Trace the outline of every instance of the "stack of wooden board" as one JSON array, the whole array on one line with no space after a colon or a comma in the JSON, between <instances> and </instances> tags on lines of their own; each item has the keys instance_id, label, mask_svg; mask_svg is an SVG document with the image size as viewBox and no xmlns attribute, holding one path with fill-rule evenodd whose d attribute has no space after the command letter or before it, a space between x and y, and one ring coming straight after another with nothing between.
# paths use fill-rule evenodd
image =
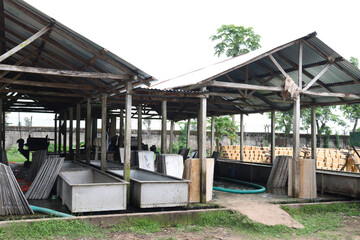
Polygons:
<instances>
[{"instance_id":1,"label":"stack of wooden board","mask_svg":"<svg viewBox=\"0 0 360 240\"><path fill-rule=\"evenodd\" d=\"M292 158L289 156L277 156L275 159L267 184L267 188L282 188L286 186L288 178L288 170L289 162Z\"/></svg>"},{"instance_id":2,"label":"stack of wooden board","mask_svg":"<svg viewBox=\"0 0 360 240\"><path fill-rule=\"evenodd\" d=\"M46 158L47 150L39 150L32 154L32 160L28 174L25 179L25 181L32 182L35 178L39 170L43 164Z\"/></svg>"},{"instance_id":3,"label":"stack of wooden board","mask_svg":"<svg viewBox=\"0 0 360 240\"><path fill-rule=\"evenodd\" d=\"M0 163L0 215L4 216L11 215L19 215L34 214L20 188L10 167Z\"/></svg>"},{"instance_id":4,"label":"stack of wooden board","mask_svg":"<svg viewBox=\"0 0 360 240\"><path fill-rule=\"evenodd\" d=\"M44 199L48 198L51 192L53 186L61 169L62 165L64 161L64 158L46 158L45 162L44 163L39 170L32 184L29 189L26 193L25 196L29 199Z\"/></svg>"}]
</instances>

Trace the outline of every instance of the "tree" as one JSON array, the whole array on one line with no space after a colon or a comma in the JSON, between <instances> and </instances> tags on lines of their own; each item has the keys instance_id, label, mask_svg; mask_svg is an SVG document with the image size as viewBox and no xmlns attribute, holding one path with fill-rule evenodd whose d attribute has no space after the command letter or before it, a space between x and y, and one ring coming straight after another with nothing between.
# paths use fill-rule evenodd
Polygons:
<instances>
[{"instance_id":1,"label":"tree","mask_svg":"<svg viewBox=\"0 0 360 240\"><path fill-rule=\"evenodd\" d=\"M32 119L31 119L28 117L24 117L25 126L27 127L31 127L32 123Z\"/></svg>"},{"instance_id":2,"label":"tree","mask_svg":"<svg viewBox=\"0 0 360 240\"><path fill-rule=\"evenodd\" d=\"M350 60L350 64L351 63L358 68L359 68L359 62L358 58L356 58L351 56L349 62Z\"/></svg>"},{"instance_id":3,"label":"tree","mask_svg":"<svg viewBox=\"0 0 360 240\"><path fill-rule=\"evenodd\" d=\"M262 46L259 44L261 36L255 33L252 27L245 28L244 26L236 26L232 24L228 25L223 25L217 30L217 34L210 37L211 41L221 41L214 46L215 51L214 55L218 55L218 58L221 54L225 53L227 57L235 57L249 52L260 48Z\"/></svg>"},{"instance_id":4,"label":"tree","mask_svg":"<svg viewBox=\"0 0 360 240\"><path fill-rule=\"evenodd\" d=\"M233 143L237 143L237 136L238 138L237 131L239 130L239 126L236 126L235 124L229 116L224 116L220 117L215 117L215 131L214 136L215 134L216 150L218 152L220 152L220 141L226 136L230 138L230 139ZM211 118L208 118L207 122L209 123L207 129L211 131Z\"/></svg>"},{"instance_id":5,"label":"tree","mask_svg":"<svg viewBox=\"0 0 360 240\"><path fill-rule=\"evenodd\" d=\"M345 117L350 121L354 123L352 131L355 132L357 129L358 120L360 117L360 104L355 104L351 105L344 105L340 106L340 108L343 112Z\"/></svg>"}]
</instances>

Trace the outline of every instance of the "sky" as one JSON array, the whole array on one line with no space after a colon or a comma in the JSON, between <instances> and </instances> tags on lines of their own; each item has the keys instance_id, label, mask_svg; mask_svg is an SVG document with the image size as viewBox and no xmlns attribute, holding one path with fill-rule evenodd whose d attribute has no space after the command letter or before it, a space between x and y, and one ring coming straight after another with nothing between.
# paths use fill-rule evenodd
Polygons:
<instances>
[{"instance_id":1,"label":"sky","mask_svg":"<svg viewBox=\"0 0 360 240\"><path fill-rule=\"evenodd\" d=\"M214 56L214 43L209 39L222 24L231 24L248 27L253 27L254 31L261 36L261 44L263 48L275 47L316 31L319 38L345 58L360 57L360 39L358 11L360 2L347 0L340 1L328 0L310 1L306 0L298 1L256 0L248 1L203 1L199 0L165 1L156 0L148 1L133 0L129 1L113 0L98 1L94 0L25 0L30 4L73 30L112 52L161 81L166 80L225 59ZM264 125L269 121L265 115L245 117L246 131L264 131ZM33 125L53 125L53 116L48 121L43 117L36 117L32 114L21 113L21 120L25 116L33 116ZM17 122L18 114L11 114L11 122Z\"/></svg>"}]
</instances>

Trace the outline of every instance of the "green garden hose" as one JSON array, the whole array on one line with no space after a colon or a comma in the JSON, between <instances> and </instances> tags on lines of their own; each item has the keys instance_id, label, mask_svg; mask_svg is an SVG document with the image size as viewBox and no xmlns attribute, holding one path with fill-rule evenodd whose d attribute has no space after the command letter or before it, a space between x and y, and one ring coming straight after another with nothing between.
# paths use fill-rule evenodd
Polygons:
<instances>
[{"instance_id":1,"label":"green garden hose","mask_svg":"<svg viewBox=\"0 0 360 240\"><path fill-rule=\"evenodd\" d=\"M73 216L72 215L60 212L50 209L36 206L30 205L31 209L35 212L39 212L55 216L60 217L75 217Z\"/></svg>"},{"instance_id":2,"label":"green garden hose","mask_svg":"<svg viewBox=\"0 0 360 240\"><path fill-rule=\"evenodd\" d=\"M248 182L232 179L227 178L217 177L217 179L224 180L236 183L240 183L240 184L256 188L258 189L246 190L238 190L225 188L219 187L213 187L213 190L221 191L226 192L240 194L253 194L265 192L266 188L260 185Z\"/></svg>"}]
</instances>

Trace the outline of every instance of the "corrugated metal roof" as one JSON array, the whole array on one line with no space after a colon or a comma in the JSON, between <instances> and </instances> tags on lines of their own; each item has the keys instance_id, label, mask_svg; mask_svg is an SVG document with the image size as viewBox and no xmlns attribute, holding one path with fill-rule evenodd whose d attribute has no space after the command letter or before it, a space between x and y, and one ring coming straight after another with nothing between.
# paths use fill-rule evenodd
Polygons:
<instances>
[{"instance_id":1,"label":"corrugated metal roof","mask_svg":"<svg viewBox=\"0 0 360 240\"><path fill-rule=\"evenodd\" d=\"M143 81L154 81L155 79L150 75L116 55L60 23L55 21L50 31L4 61L3 63L10 64L14 64L33 52L38 51L21 65L25 66L40 67L89 72L98 72L120 74L137 75L139 80L132 80L135 86L143 85ZM9 50L30 37L55 20L50 17L23 1L17 0L4 0L5 33L6 49ZM78 93L82 96L78 98L73 98L74 104L85 97L93 96L100 93L101 88L109 87L113 87L112 91L116 91L115 84L119 90L125 86L119 80L109 79L90 79L68 78L53 76L41 76L36 80L64 83L87 84L100 87L98 89L86 90L86 88L77 90L51 89L55 93L69 92ZM22 73L20 80L30 80L34 79L34 74L26 73ZM51 105L55 111L65 108L71 103ZM35 97L40 94L43 88L36 92L24 94L24 95ZM5 108L8 107L11 101L5 101ZM10 73L5 76L10 79L14 74ZM14 88L10 83L6 89ZM26 86L21 86L22 89L28 91ZM21 88L17 85L16 89ZM47 103L49 108L51 104Z\"/></svg>"}]
</instances>

